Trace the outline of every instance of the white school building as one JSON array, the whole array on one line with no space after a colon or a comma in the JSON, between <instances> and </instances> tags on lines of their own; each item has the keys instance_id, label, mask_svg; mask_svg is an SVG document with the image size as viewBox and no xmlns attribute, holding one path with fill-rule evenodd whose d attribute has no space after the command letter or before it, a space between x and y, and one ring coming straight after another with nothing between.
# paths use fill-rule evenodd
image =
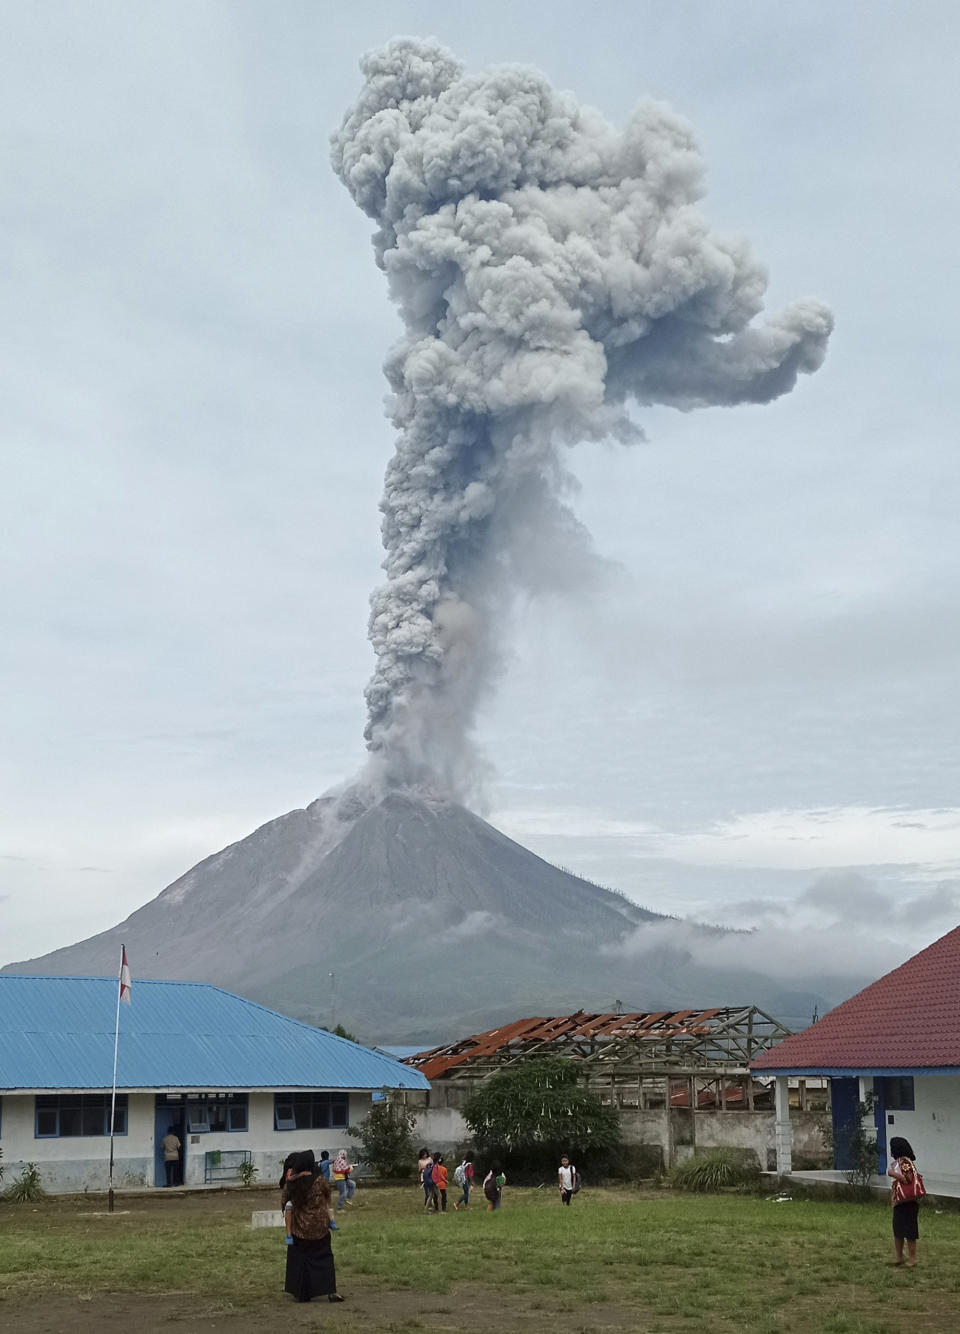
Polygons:
<instances>
[{"instance_id":1,"label":"white school building","mask_svg":"<svg viewBox=\"0 0 960 1334\"><path fill-rule=\"evenodd\" d=\"M162 1139L172 1127L182 1146L177 1178L188 1186L236 1179L240 1162L252 1162L261 1181L278 1180L283 1159L293 1150L351 1148L345 1127L358 1124L381 1089L429 1089L425 1076L395 1060L207 984L135 980L131 1005L121 1005L114 1138L114 1185L119 1188L162 1186L166 1179ZM118 979L0 975L0 1145L6 1185L30 1162L38 1166L44 1188L55 1193L107 1189L110 1115Z\"/></svg>"}]
</instances>

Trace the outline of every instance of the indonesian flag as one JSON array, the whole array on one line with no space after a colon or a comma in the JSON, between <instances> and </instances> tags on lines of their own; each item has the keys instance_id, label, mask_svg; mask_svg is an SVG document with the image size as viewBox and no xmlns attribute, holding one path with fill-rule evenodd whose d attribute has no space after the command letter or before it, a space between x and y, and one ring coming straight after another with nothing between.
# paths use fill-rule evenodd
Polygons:
<instances>
[{"instance_id":1,"label":"indonesian flag","mask_svg":"<svg viewBox=\"0 0 960 1334\"><path fill-rule=\"evenodd\" d=\"M130 1005L131 1002L131 977L126 954L125 946L122 946L122 958L119 978L120 992L120 1001Z\"/></svg>"}]
</instances>

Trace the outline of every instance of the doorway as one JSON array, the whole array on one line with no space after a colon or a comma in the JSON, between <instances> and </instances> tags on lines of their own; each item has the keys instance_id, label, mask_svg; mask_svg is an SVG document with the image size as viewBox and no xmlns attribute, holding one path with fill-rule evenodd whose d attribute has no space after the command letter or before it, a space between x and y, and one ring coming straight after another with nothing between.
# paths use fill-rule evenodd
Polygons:
<instances>
[{"instance_id":1,"label":"doorway","mask_svg":"<svg viewBox=\"0 0 960 1334\"><path fill-rule=\"evenodd\" d=\"M162 1095L158 1095L156 1103L154 1140L155 1150L155 1186L166 1187L166 1169L164 1152L162 1141L172 1126L174 1133L180 1141L180 1154L178 1168L178 1184L182 1185L185 1181L186 1149L185 1124L185 1111L183 1102L177 1103L167 1102Z\"/></svg>"}]
</instances>

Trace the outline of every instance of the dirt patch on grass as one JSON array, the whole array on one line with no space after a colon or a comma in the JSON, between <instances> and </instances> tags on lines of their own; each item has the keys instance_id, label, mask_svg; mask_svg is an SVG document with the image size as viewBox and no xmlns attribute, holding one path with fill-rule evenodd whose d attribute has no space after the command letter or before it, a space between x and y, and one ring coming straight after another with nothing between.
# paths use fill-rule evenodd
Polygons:
<instances>
[{"instance_id":1,"label":"dirt patch on grass","mask_svg":"<svg viewBox=\"0 0 960 1334\"><path fill-rule=\"evenodd\" d=\"M275 1302L239 1308L207 1303L188 1293L140 1294L45 1295L38 1300L0 1302L0 1325L31 1330L31 1334L224 1334L259 1334L276 1325L295 1331L325 1327L356 1331L461 1331L514 1330L537 1334L562 1328L573 1331L596 1331L610 1334L639 1328L637 1311L605 1303L587 1305L528 1303L515 1297L503 1299L486 1292L466 1292L455 1297L440 1297L411 1292L385 1292L371 1286L357 1285L341 1306L323 1300L299 1305L281 1292Z\"/></svg>"}]
</instances>

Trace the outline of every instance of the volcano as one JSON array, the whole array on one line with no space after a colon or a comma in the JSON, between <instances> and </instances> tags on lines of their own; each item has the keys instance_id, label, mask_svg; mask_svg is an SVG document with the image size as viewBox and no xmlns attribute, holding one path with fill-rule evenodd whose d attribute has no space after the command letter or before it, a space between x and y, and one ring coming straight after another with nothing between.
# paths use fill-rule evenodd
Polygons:
<instances>
[{"instance_id":1,"label":"volcano","mask_svg":"<svg viewBox=\"0 0 960 1334\"><path fill-rule=\"evenodd\" d=\"M328 796L280 817L201 862L114 928L39 958L9 965L3 972L110 975L124 942L137 976L212 982L306 1021L326 1025L339 1018L364 1041L425 1043L494 1026L520 1015L610 1008L619 995L635 1009L722 1002L717 986L743 1000L744 977L685 978L667 949L644 959L642 967L618 955L618 946L646 924L669 921L615 893L551 865L460 805L392 792L371 804Z\"/></svg>"}]
</instances>

